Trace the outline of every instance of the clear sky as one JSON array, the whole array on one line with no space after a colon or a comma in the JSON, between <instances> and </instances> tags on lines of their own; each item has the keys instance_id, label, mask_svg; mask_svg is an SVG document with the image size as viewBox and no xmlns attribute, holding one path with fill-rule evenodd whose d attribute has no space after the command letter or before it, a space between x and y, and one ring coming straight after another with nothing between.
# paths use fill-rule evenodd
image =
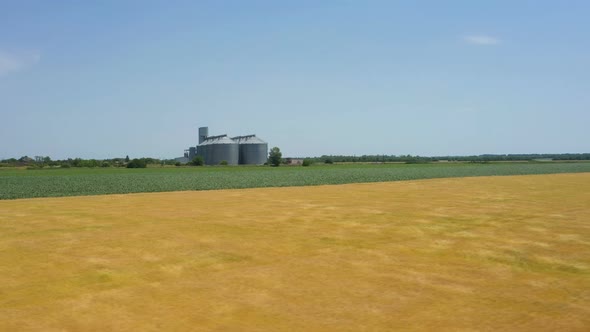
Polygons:
<instances>
[{"instance_id":1,"label":"clear sky","mask_svg":"<svg viewBox=\"0 0 590 332\"><path fill-rule=\"evenodd\" d=\"M317 156L325 154L360 155L364 154L461 155L492 153L545 153L590 152L590 1L300 1L123 1L0 0L0 158L41 155L58 159L76 157L101 159L122 156L168 158L181 156L184 149L197 144L197 127L209 125L209 134L244 135L254 133L272 145L280 147L284 156Z\"/></svg>"}]
</instances>

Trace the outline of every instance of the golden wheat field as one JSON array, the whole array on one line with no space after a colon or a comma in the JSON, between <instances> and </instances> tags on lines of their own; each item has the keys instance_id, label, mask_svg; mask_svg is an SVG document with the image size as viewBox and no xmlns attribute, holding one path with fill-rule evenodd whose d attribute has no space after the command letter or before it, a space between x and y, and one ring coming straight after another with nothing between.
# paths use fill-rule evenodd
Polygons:
<instances>
[{"instance_id":1,"label":"golden wheat field","mask_svg":"<svg viewBox=\"0 0 590 332\"><path fill-rule=\"evenodd\" d=\"M329 186L137 194L0 201L0 330L5 331L369 331L404 330L495 331L590 331L590 173L574 174L462 178Z\"/></svg>"}]
</instances>

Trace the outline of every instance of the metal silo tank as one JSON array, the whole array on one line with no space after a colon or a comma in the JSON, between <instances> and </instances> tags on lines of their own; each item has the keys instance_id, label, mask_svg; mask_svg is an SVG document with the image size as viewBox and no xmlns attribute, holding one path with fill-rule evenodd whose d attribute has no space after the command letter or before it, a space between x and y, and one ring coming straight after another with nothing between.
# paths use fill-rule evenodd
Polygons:
<instances>
[{"instance_id":1,"label":"metal silo tank","mask_svg":"<svg viewBox=\"0 0 590 332\"><path fill-rule=\"evenodd\" d=\"M238 143L225 135L210 137L207 141L209 143L206 149L206 165L218 165L222 161L227 161L228 165L237 165L239 160L239 147Z\"/></svg>"},{"instance_id":2,"label":"metal silo tank","mask_svg":"<svg viewBox=\"0 0 590 332\"><path fill-rule=\"evenodd\" d=\"M202 158L203 158L204 165L205 164L207 164L206 159L207 152L207 148L209 147L207 139L197 146L196 154Z\"/></svg>"},{"instance_id":3,"label":"metal silo tank","mask_svg":"<svg viewBox=\"0 0 590 332\"><path fill-rule=\"evenodd\" d=\"M249 165L261 165L267 162L268 154L268 144L254 135L249 135L247 136L242 136L234 138L239 144L239 163Z\"/></svg>"},{"instance_id":4,"label":"metal silo tank","mask_svg":"<svg viewBox=\"0 0 590 332\"><path fill-rule=\"evenodd\" d=\"M200 127L198 130L199 135L199 139L198 143L200 144L204 142L207 139L208 135L208 127Z\"/></svg>"},{"instance_id":5,"label":"metal silo tank","mask_svg":"<svg viewBox=\"0 0 590 332\"><path fill-rule=\"evenodd\" d=\"M196 147L190 147L189 150L188 156L187 156L190 162L196 155Z\"/></svg>"}]
</instances>

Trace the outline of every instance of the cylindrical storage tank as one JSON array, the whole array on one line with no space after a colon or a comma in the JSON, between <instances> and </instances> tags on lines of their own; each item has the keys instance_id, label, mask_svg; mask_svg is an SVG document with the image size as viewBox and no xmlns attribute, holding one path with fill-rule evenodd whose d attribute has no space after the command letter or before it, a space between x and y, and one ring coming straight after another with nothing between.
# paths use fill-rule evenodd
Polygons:
<instances>
[{"instance_id":1,"label":"cylindrical storage tank","mask_svg":"<svg viewBox=\"0 0 590 332\"><path fill-rule=\"evenodd\" d=\"M190 147L189 150L188 156L187 156L189 160L190 161L195 158L196 154L196 148L194 147Z\"/></svg>"},{"instance_id":2,"label":"cylindrical storage tank","mask_svg":"<svg viewBox=\"0 0 590 332\"><path fill-rule=\"evenodd\" d=\"M206 146L205 151L205 164L210 165L219 165L222 161L226 161L228 165L238 165L239 159L239 147L238 143L233 140L225 135L207 139L203 144Z\"/></svg>"},{"instance_id":3,"label":"cylindrical storage tank","mask_svg":"<svg viewBox=\"0 0 590 332\"><path fill-rule=\"evenodd\" d=\"M196 155L202 157L205 163L206 157L207 146L208 147L207 141L205 141L203 142L197 146Z\"/></svg>"},{"instance_id":4,"label":"cylindrical storage tank","mask_svg":"<svg viewBox=\"0 0 590 332\"><path fill-rule=\"evenodd\" d=\"M198 143L200 144L206 140L208 136L208 127L201 127L198 129L199 137Z\"/></svg>"},{"instance_id":5,"label":"cylindrical storage tank","mask_svg":"<svg viewBox=\"0 0 590 332\"><path fill-rule=\"evenodd\" d=\"M237 138L239 145L239 163L247 165L261 165L267 162L268 156L268 144L254 135L250 135L248 136L242 136Z\"/></svg>"}]
</instances>

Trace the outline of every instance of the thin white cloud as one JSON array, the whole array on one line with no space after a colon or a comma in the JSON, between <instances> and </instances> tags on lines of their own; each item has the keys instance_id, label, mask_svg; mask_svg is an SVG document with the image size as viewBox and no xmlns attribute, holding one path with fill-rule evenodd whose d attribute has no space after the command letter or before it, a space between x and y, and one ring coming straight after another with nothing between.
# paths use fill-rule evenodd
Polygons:
<instances>
[{"instance_id":1,"label":"thin white cloud","mask_svg":"<svg viewBox=\"0 0 590 332\"><path fill-rule=\"evenodd\" d=\"M36 52L31 52L11 53L0 50L0 76L13 72L17 72L23 70L32 66L36 64L40 61L40 54Z\"/></svg>"},{"instance_id":2,"label":"thin white cloud","mask_svg":"<svg viewBox=\"0 0 590 332\"><path fill-rule=\"evenodd\" d=\"M483 35L469 35L471 36L466 36L462 39L468 43L476 45L496 45L500 43L501 41L497 38L489 36Z\"/></svg>"}]
</instances>

